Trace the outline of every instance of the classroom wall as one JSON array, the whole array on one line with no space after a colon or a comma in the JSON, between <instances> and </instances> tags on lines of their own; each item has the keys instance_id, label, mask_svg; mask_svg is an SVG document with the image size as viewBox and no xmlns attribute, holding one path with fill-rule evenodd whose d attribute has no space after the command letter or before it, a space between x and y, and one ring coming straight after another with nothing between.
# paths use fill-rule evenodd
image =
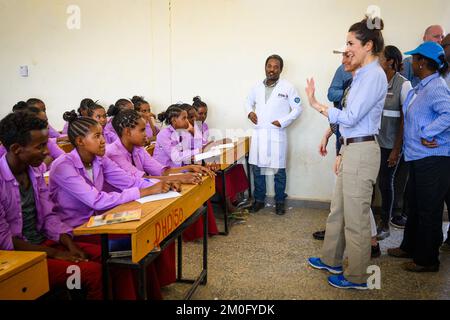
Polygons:
<instances>
[{"instance_id":1,"label":"classroom wall","mask_svg":"<svg viewBox=\"0 0 450 320\"><path fill-rule=\"evenodd\" d=\"M106 106L118 98L141 94L150 99L155 112L163 111L170 103L182 101L190 102L193 96L200 95L210 105L209 126L221 130L240 129L242 133L251 128L243 107L245 98L252 86L264 77L264 61L269 54L278 53L285 59L284 77L295 84L302 98L306 99L304 92L305 78L315 76L318 98L325 103L327 88L341 57L332 54L332 49L343 46L349 26L362 18L369 5L379 5L386 26L385 33L386 43L397 45L403 52L420 44L424 28L431 24L441 23L450 31L450 2L446 0L431 0L426 3L406 0L389 1L375 0L282 0L278 1L256 0L0 0L0 116L4 116L18 100L34 96L44 99L48 105L50 122L57 128L63 127L62 112L78 106L80 100L85 97L97 99ZM305 103L303 115L289 130L289 143L288 194L293 198L329 201L335 180L331 171L334 149L332 141L329 150L330 156L324 159L318 155L317 146L327 125L326 121ZM81 10L81 29L69 30L66 24L71 15L66 12L68 5L78 5ZM19 65L29 65L30 76L26 79L19 76Z\"/></svg>"}]
</instances>

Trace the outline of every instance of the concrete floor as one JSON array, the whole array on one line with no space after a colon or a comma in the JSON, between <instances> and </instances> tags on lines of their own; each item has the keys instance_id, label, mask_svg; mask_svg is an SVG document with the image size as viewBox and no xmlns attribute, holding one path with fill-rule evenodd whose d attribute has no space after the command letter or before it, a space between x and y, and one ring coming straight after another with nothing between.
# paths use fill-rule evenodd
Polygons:
<instances>
[{"instance_id":1,"label":"concrete floor","mask_svg":"<svg viewBox=\"0 0 450 320\"><path fill-rule=\"evenodd\" d=\"M378 265L381 270L381 290L365 291L351 291L336 289L328 285L326 272L314 270L307 265L306 258L319 255L322 242L312 239L312 233L324 228L328 212L322 210L304 209L290 209L284 217L275 216L273 208L267 208L258 214L250 215L244 223L234 225L228 237L216 236L209 239L208 284L204 287L200 286L192 298L196 300L269 300L368 299L402 300L407 299L441 299L450 300L450 253L441 253L441 269L440 273L424 274L408 273L402 270L400 265L404 260L392 258L386 255L387 248L398 246L401 241L403 231L393 229L391 237L381 243L382 254L380 258L372 260L374 265ZM184 276L193 278L201 268L201 242L184 244ZM166 300L181 300L189 286L182 284L174 284L162 290ZM219 226L223 222L217 219Z\"/></svg>"}]
</instances>

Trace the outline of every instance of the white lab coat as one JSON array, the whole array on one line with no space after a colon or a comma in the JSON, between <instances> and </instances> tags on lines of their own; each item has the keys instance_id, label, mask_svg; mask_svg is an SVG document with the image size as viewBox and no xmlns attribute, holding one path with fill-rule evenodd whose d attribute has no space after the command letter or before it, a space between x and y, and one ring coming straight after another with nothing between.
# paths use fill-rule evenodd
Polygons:
<instances>
[{"instance_id":1,"label":"white lab coat","mask_svg":"<svg viewBox=\"0 0 450 320\"><path fill-rule=\"evenodd\" d=\"M258 124L254 126L254 130L250 150L249 163L261 168L284 169L286 168L287 149L288 145L286 129L295 120L300 116L302 110L300 97L292 84L285 80L280 79L267 103L265 101L265 86L262 81L255 86L251 91L247 99L246 106L247 115L251 112L255 112L258 117ZM279 121L281 125L281 129L271 124L275 121Z\"/></svg>"}]
</instances>

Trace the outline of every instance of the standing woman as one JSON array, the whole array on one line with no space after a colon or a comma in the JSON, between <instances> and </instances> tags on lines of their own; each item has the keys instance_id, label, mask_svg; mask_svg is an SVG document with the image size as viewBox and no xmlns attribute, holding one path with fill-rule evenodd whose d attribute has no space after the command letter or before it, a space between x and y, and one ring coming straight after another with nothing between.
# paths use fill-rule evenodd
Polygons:
<instances>
[{"instance_id":1,"label":"standing woman","mask_svg":"<svg viewBox=\"0 0 450 320\"><path fill-rule=\"evenodd\" d=\"M404 264L403 269L412 272L439 272L439 249L443 241L442 226L442 221L445 196L450 187L450 91L444 79L448 73L449 65L445 58L444 50L440 45L432 42L426 42L415 50L405 53L413 56L412 63L414 74L420 79L420 83L410 91L403 107L405 118L404 147L405 161L409 163L409 177L407 191L408 217L401 247L387 250L389 255L401 258L410 258L414 260Z\"/></svg>"},{"instance_id":2,"label":"standing woman","mask_svg":"<svg viewBox=\"0 0 450 320\"><path fill-rule=\"evenodd\" d=\"M383 52L380 56L380 63L386 74L389 83L388 87L388 91L382 116L381 127L380 131L377 137L381 150L381 160L379 176L379 187L382 199L382 206L381 223L378 228L378 239L383 240L390 236L389 224L390 220L396 226L404 228L407 219L398 212L394 215L394 202L397 201L394 189L394 182L398 182L404 185L398 188L404 190L405 181L397 181L396 173L402 161L403 127L403 121L402 107L409 92L412 88L410 81L403 77L400 73L402 69L402 55L399 49L393 46L386 46Z\"/></svg>"},{"instance_id":3,"label":"standing woman","mask_svg":"<svg viewBox=\"0 0 450 320\"><path fill-rule=\"evenodd\" d=\"M379 132L382 113L386 97L388 84L386 76L378 60L378 56L384 50L384 41L382 33L383 25L382 20L373 21L366 18L350 27L347 37L347 53L351 59L351 64L358 66L348 95L346 109L330 108L316 101L314 79L308 80L306 91L311 106L323 115L329 119L330 123L340 125L340 129L343 139L343 145L335 163L338 175L331 205L331 212L327 220L326 233L321 258L309 258L309 264L316 269L326 270L335 275L328 278L328 283L336 288L367 290L367 269L369 265L371 253L371 241L370 208L373 190L377 177L380 165L380 148L375 137ZM343 274L344 250L348 256L348 266Z\"/></svg>"}]
</instances>

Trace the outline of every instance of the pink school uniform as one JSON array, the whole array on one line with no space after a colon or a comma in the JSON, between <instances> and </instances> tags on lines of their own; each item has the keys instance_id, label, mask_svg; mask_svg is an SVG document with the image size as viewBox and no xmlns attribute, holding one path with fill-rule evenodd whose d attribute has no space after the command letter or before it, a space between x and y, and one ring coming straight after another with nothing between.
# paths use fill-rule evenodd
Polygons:
<instances>
[{"instance_id":1,"label":"pink school uniform","mask_svg":"<svg viewBox=\"0 0 450 320\"><path fill-rule=\"evenodd\" d=\"M128 174L107 157L96 157L93 162L92 168L93 176L93 182L90 178L84 166L76 149L70 153L65 154L53 162L50 172L50 196L52 201L57 204L58 208L61 213L63 222L73 227L77 227L87 222L90 217L115 207L121 204L133 201L140 198L140 189L152 186L158 181L150 180L134 177ZM119 193L114 191L108 193L103 191L106 184L108 184L123 191Z\"/></svg>"},{"instance_id":2,"label":"pink school uniform","mask_svg":"<svg viewBox=\"0 0 450 320\"><path fill-rule=\"evenodd\" d=\"M5 156L0 158L0 249L5 250L14 250L12 237L17 237L24 240L22 233L22 224L23 226L22 215L21 198L19 188L19 184L10 169ZM49 199L48 190L43 174L47 168L44 164L39 167L35 168L30 167L28 171L29 177L33 188L37 217L37 230L43 233L47 239L58 242L61 234L71 233L73 228L62 222L52 203Z\"/></svg>"},{"instance_id":3,"label":"pink school uniform","mask_svg":"<svg viewBox=\"0 0 450 320\"><path fill-rule=\"evenodd\" d=\"M191 164L191 157L202 152L203 151L199 148L192 149L192 135L186 131L179 132L170 125L159 133L157 137L153 158L164 166L168 166L172 168L180 167L186 164Z\"/></svg>"},{"instance_id":4,"label":"pink school uniform","mask_svg":"<svg viewBox=\"0 0 450 320\"><path fill-rule=\"evenodd\" d=\"M0 250L14 250L13 237L26 241L28 240L24 234L24 223L27 219L27 226L30 227L30 217L24 218L22 210L22 200L20 186L10 169L5 156L0 159ZM35 231L39 240L39 245L65 251L68 250L59 243L61 235L72 233L72 228L61 221L59 215L49 197L48 189L43 174L46 169L45 165L35 168L29 167L28 171L34 200L35 224ZM83 288L87 289L87 299L102 299L101 272L101 265L94 261L99 261L101 252L100 247L92 244L76 243L83 251L90 255L91 261L76 263L80 268ZM65 286L67 282L67 268L75 263L57 259L47 258L47 265L50 288L60 288Z\"/></svg>"},{"instance_id":5,"label":"pink school uniform","mask_svg":"<svg viewBox=\"0 0 450 320\"><path fill-rule=\"evenodd\" d=\"M165 167L151 157L147 151L142 147L134 147L131 154L123 145L120 138L113 143L107 146L106 156L113 161L124 170L137 178L140 178L145 175L158 176L162 176L165 170L169 169L169 167ZM161 252L160 256L155 260L154 265L156 269L159 283L163 286L168 285L176 281L175 243L173 243Z\"/></svg>"},{"instance_id":6,"label":"pink school uniform","mask_svg":"<svg viewBox=\"0 0 450 320\"><path fill-rule=\"evenodd\" d=\"M112 119L109 119L106 125L103 130L103 134L105 138L107 144L110 144L119 139L119 138L115 130L112 125Z\"/></svg>"},{"instance_id":7,"label":"pink school uniform","mask_svg":"<svg viewBox=\"0 0 450 320\"><path fill-rule=\"evenodd\" d=\"M106 151L106 156L113 161L120 167L127 172L133 175L133 176L141 178L145 175L156 176L162 176L165 171L171 167L167 166L163 166L156 160L142 147L134 147L132 153L129 153L127 149L123 145L120 138L113 143L107 146Z\"/></svg>"},{"instance_id":8,"label":"pink school uniform","mask_svg":"<svg viewBox=\"0 0 450 320\"><path fill-rule=\"evenodd\" d=\"M154 133L149 123L147 121L146 126L146 128L145 129L147 137L152 137L158 135L160 131L160 130L155 124L155 131Z\"/></svg>"},{"instance_id":9,"label":"pink school uniform","mask_svg":"<svg viewBox=\"0 0 450 320\"><path fill-rule=\"evenodd\" d=\"M180 167L184 164L191 164L191 156L201 153L202 148L198 148L192 149L193 139L192 135L186 131L177 132L171 125L161 131L158 135L153 158L154 157L160 164L173 168ZM203 237L203 219L202 217L182 234L185 241L192 241ZM218 231L213 210L209 200L208 203L208 231L210 235L214 235L218 234Z\"/></svg>"}]
</instances>

